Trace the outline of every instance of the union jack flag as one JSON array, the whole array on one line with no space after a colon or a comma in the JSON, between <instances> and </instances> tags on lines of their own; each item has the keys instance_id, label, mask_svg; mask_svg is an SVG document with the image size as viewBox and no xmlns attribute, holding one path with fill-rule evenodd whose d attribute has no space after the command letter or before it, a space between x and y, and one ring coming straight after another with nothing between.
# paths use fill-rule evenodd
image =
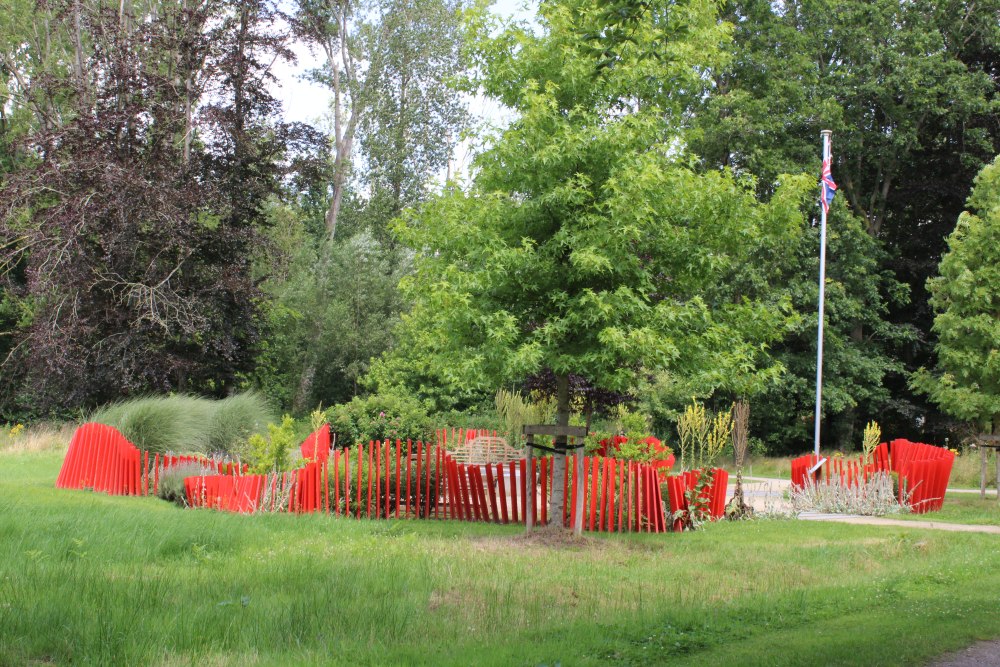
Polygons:
<instances>
[{"instance_id":1,"label":"union jack flag","mask_svg":"<svg viewBox=\"0 0 1000 667\"><path fill-rule=\"evenodd\" d=\"M820 181L821 187L821 202L824 212L828 212L831 204L834 199L835 193L837 186L832 178L831 169L831 158L828 157L823 161Z\"/></svg>"}]
</instances>

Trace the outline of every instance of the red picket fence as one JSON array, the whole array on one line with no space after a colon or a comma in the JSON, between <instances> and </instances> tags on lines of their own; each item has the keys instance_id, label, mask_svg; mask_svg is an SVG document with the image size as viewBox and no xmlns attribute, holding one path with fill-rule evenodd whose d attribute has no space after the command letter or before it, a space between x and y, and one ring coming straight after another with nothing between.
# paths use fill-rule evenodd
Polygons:
<instances>
[{"instance_id":1,"label":"red picket fence","mask_svg":"<svg viewBox=\"0 0 1000 667\"><path fill-rule=\"evenodd\" d=\"M322 512L356 518L434 518L501 523L526 523L527 494L534 490L533 523L548 523L548 503L554 481L551 458L533 458L529 475L527 459L505 464L481 465L457 463L441 445L419 442L385 440L335 451L324 461L317 461L290 473L269 476L253 485L231 476L192 477L185 481L189 505L244 513L255 511ZM583 457L584 529L591 531L665 532L667 524L655 468L648 465L612 459ZM564 481L571 500L576 483L575 456L568 456ZM575 520L575 509L570 501L562 522L569 528Z\"/></svg>"},{"instance_id":2,"label":"red picket fence","mask_svg":"<svg viewBox=\"0 0 1000 667\"><path fill-rule=\"evenodd\" d=\"M830 458L818 472L815 481L820 483L855 485L867 480L870 475L876 472L894 472L899 475L900 487L900 503L907 497L913 513L924 513L941 509L954 461L954 453L944 448L898 439L877 446L873 453L873 462L865 462L862 457L856 459ZM816 455L808 455L794 459L791 463L791 479L793 487L800 488L805 484L809 469L817 463Z\"/></svg>"},{"instance_id":3,"label":"red picket fence","mask_svg":"<svg viewBox=\"0 0 1000 667\"><path fill-rule=\"evenodd\" d=\"M149 453L141 451L128 441L113 427L95 423L87 423L78 428L72 438L56 481L56 488L82 489L87 488L113 495L146 495L148 488L148 473Z\"/></svg>"},{"instance_id":4,"label":"red picket fence","mask_svg":"<svg viewBox=\"0 0 1000 667\"><path fill-rule=\"evenodd\" d=\"M544 457L525 459L504 464L481 465L456 463L444 446L449 433L439 430L439 443L375 441L329 452L329 429L325 426L308 436L300 449L313 460L295 471L265 475L246 475L246 466L195 456L153 455L139 450L114 429L98 424L83 425L74 436L56 484L60 488L92 488L110 493L145 495L156 491L162 470L193 461L220 473L187 477L184 482L188 505L234 512L322 512L357 518L435 518L504 523L526 523L527 493L534 493L533 523L548 523L548 503L553 486L552 458ZM576 479L576 455L570 455L564 477L568 500L562 521L565 526L574 526L576 509L571 499L578 483L583 485L583 528L589 531L663 532L668 529L655 466L603 457L583 457L584 476ZM465 430L451 432L453 444L488 432Z\"/></svg>"},{"instance_id":5,"label":"red picket fence","mask_svg":"<svg viewBox=\"0 0 1000 667\"><path fill-rule=\"evenodd\" d=\"M201 456L180 456L155 454L139 449L113 427L96 423L87 423L80 426L74 433L56 481L56 488L82 489L87 488L113 495L146 495L157 492L160 473L167 468L187 463L197 463L225 475L241 474L247 468L232 462Z\"/></svg>"},{"instance_id":6,"label":"red picket fence","mask_svg":"<svg viewBox=\"0 0 1000 667\"><path fill-rule=\"evenodd\" d=\"M679 512L686 513L690 511L690 505L688 499L688 491L696 487L701 470L694 470L667 477L668 496L672 518ZM711 519L716 520L724 516L726 503L728 479L729 475L726 470L715 467L712 471L712 482L703 489L700 495L707 505L706 509ZM684 517L673 518L672 529L678 532L684 530Z\"/></svg>"},{"instance_id":7,"label":"red picket fence","mask_svg":"<svg viewBox=\"0 0 1000 667\"><path fill-rule=\"evenodd\" d=\"M469 521L481 521L499 523L526 523L529 493L533 490L532 523L549 523L548 506L554 482L552 460L548 457L535 458L525 459L513 462L482 465L458 463L445 454L445 477L442 510L446 517ZM609 458L583 456L582 491L584 496L582 521L584 530L607 532L663 532L667 529L660 489L653 466ZM568 497L561 523L568 528L576 524L576 508L573 502L578 482L576 474L576 455L569 455L563 481Z\"/></svg>"}]
</instances>

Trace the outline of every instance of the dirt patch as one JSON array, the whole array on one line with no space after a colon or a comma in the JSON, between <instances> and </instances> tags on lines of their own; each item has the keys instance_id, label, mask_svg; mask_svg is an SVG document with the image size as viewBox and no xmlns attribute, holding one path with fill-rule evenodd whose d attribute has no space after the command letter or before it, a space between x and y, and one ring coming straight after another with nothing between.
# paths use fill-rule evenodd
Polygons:
<instances>
[{"instance_id":1,"label":"dirt patch","mask_svg":"<svg viewBox=\"0 0 1000 667\"><path fill-rule=\"evenodd\" d=\"M503 537L493 536L475 538L471 540L474 546L485 551L507 551L511 549L531 550L536 549L550 549L579 551L588 550L603 550L613 545L607 541L585 536L577 537L570 530L557 526L534 527L530 535L524 534Z\"/></svg>"},{"instance_id":2,"label":"dirt patch","mask_svg":"<svg viewBox=\"0 0 1000 667\"><path fill-rule=\"evenodd\" d=\"M942 656L929 663L927 667L980 667L986 665L1000 665L1000 641L982 641L962 650Z\"/></svg>"}]
</instances>

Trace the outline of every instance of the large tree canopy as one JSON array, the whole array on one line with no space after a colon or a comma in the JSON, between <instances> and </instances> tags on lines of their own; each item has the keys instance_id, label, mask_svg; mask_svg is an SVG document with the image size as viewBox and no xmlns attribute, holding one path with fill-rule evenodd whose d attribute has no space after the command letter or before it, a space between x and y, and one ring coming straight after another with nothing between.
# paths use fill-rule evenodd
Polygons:
<instances>
[{"instance_id":1,"label":"large tree canopy","mask_svg":"<svg viewBox=\"0 0 1000 667\"><path fill-rule=\"evenodd\" d=\"M557 376L579 375L604 388L620 390L634 386L640 370L678 366L694 359L740 357L762 364L763 351L785 322L783 304L733 295L724 285L763 247L781 247L804 230L800 206L812 179L790 177L767 206L757 203L751 178L739 179L727 172L697 175L683 157L681 115L703 88L703 67L721 56L719 46L726 36L710 2L656 3L624 19L626 39L612 39L623 17L600 2L545 2L540 9L541 33L512 28L478 43L484 91L516 110L520 116L476 162L474 182L466 189L454 187L430 202L398 228L403 240L419 251L414 275L405 283L417 305L404 320L402 346L377 371L384 380L438 381L468 389L483 381L492 385L550 368Z\"/></svg>"}]
</instances>

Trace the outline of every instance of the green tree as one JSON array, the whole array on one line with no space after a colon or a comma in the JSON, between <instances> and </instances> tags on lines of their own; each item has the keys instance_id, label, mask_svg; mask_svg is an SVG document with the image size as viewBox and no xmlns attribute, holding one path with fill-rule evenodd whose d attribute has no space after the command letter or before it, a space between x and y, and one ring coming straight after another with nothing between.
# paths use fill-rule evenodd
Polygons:
<instances>
[{"instance_id":1,"label":"green tree","mask_svg":"<svg viewBox=\"0 0 1000 667\"><path fill-rule=\"evenodd\" d=\"M767 197L782 172L818 171L819 128L834 130L834 175L841 189L831 217L831 232L843 231L845 242L859 225L875 242L855 238L842 250L831 246L830 267L841 288L830 293L824 411L829 426L823 440L842 447L851 443L854 424L876 415L896 433L913 433L926 407L906 388L904 368L919 365L933 343L925 282L932 272L977 169L997 151L997 56L1000 39L999 2L940 1L916 3L893 0L798 0L778 4L764 0L728 0L722 12L733 25L734 58L712 73L712 92L694 118L693 148L708 169L724 166L759 176L758 190ZM792 374L778 391L783 395L796 386L795 408L780 418L754 410L756 425L775 425L768 436L785 450L799 446L790 434L808 431L808 390L815 372L815 349L803 332L775 348ZM797 260L798 273L783 271L799 312L815 312L815 263ZM816 240L809 236L795 255L815 258ZM763 402L771 409L788 403L777 395Z\"/></svg>"},{"instance_id":2,"label":"green tree","mask_svg":"<svg viewBox=\"0 0 1000 667\"><path fill-rule=\"evenodd\" d=\"M948 414L1000 435L1000 156L980 172L968 201L969 210L962 213L954 231L948 238L948 248L939 265L939 276L928 281L932 305L937 313L932 328L939 338L935 348L938 356L937 374L922 368L912 377L913 386L919 391L924 392Z\"/></svg>"},{"instance_id":3,"label":"green tree","mask_svg":"<svg viewBox=\"0 0 1000 667\"><path fill-rule=\"evenodd\" d=\"M569 374L580 375L599 387L616 390L633 388L643 369L668 368L710 346L720 356L749 343L762 346L775 337L775 329L756 325L775 321L775 303L728 297L717 286L734 274L759 245L802 233L801 205L808 179L790 179L767 206L757 203L750 179L738 180L728 172L697 175L688 165L682 149L681 118L703 87L703 67L717 63L725 32L709 2L653 3L623 15L604 3L574 0L544 3L539 10L540 31L511 27L494 38L482 36L477 44L482 89L520 114L494 145L476 160L474 182L465 190L454 186L407 217L397 232L417 253L415 274L404 283L416 304L403 324L396 358L416 359L446 381L464 388L493 387L549 368L557 376L558 424L569 423ZM556 458L554 503L562 503L562 455ZM603 39L607 33L617 33L624 20L627 39Z\"/></svg>"}]
</instances>

